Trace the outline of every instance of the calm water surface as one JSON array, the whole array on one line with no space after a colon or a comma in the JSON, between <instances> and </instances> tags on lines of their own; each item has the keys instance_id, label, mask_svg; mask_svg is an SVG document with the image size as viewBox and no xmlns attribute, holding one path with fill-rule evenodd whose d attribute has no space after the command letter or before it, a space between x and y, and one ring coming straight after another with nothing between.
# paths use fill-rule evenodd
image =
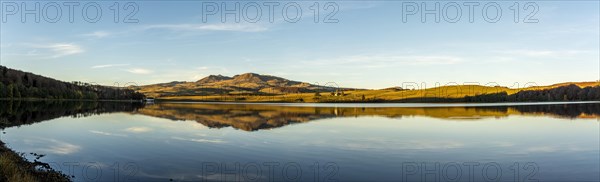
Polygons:
<instances>
[{"instance_id":1,"label":"calm water surface","mask_svg":"<svg viewBox=\"0 0 600 182\"><path fill-rule=\"evenodd\" d=\"M0 118L21 124L6 125L0 139L15 151L26 153L29 160L36 160L34 153L46 155L37 160L50 164L53 168L74 176L75 181L97 180L108 181L125 181L129 179L141 181L265 181L269 180L312 181L480 181L488 179L507 181L539 180L544 181L600 181L600 103L533 105L474 105L456 105L371 107L359 104L345 105L255 104L165 103L143 106L127 103L57 103L3 102Z\"/></svg>"}]
</instances>

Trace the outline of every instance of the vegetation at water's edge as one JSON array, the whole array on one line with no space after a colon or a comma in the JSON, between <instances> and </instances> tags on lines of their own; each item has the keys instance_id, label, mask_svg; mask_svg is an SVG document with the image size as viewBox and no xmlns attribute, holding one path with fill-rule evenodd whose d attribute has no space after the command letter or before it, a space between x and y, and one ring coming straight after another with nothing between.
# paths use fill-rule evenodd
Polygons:
<instances>
[{"instance_id":1,"label":"vegetation at water's edge","mask_svg":"<svg viewBox=\"0 0 600 182\"><path fill-rule=\"evenodd\" d=\"M245 73L231 77L219 75L211 75L194 82L173 82L129 87L149 97L153 97L159 100L192 101L248 102L296 102L319 103L354 102L372 103L383 102L502 102L511 101L515 102L530 101L566 101L595 100L597 89L585 87L593 87L600 86L600 81L584 82L574 82L560 83L547 86L537 86L533 85L520 88L512 88L495 85L488 86L478 85L464 85L452 84L430 88L420 85L408 83L405 87L410 88L394 87L382 89L341 88L333 82L328 82L322 85L290 80L275 76L252 73ZM568 93L564 93L559 89L555 92L548 92L544 90L555 89L563 86ZM520 92L522 91L536 91L534 92ZM581 90L578 88L586 88Z\"/></svg>"},{"instance_id":2,"label":"vegetation at water's edge","mask_svg":"<svg viewBox=\"0 0 600 182\"><path fill-rule=\"evenodd\" d=\"M375 90L345 88L314 85L303 82L293 81L278 77L251 73L239 75L233 77L215 76L210 76L196 82L175 82L142 86L132 86L124 88L94 85L80 82L69 83L33 74L0 66L0 99L54 99L95 100L140 100L146 97L157 97L157 100L188 101L250 102L292 102L325 103L353 102L358 103L397 102L519 102L546 101L600 101L600 82L589 82L565 83L542 87L511 88L498 86L462 85L444 86L426 89L406 89L397 87Z\"/></svg>"},{"instance_id":3,"label":"vegetation at water's edge","mask_svg":"<svg viewBox=\"0 0 600 182\"><path fill-rule=\"evenodd\" d=\"M66 102L58 101L40 101L0 100L0 129L8 127L20 126L45 121L60 117L68 116L73 117L82 117L105 113L118 112L131 112L137 110L143 104L135 102L131 103L127 102L88 102L70 101ZM68 177L51 169L47 164L37 161L29 162L21 155L7 148L0 142L0 181L69 181Z\"/></svg>"},{"instance_id":4,"label":"vegetation at water's edge","mask_svg":"<svg viewBox=\"0 0 600 182\"><path fill-rule=\"evenodd\" d=\"M38 161L29 162L22 156L24 155L19 155L15 152L5 147L4 143L0 142L0 181L11 181L28 182L49 181L56 182L67 181L71 181L69 177L66 175L56 171L50 168L48 164L42 163Z\"/></svg>"},{"instance_id":5,"label":"vegetation at water's edge","mask_svg":"<svg viewBox=\"0 0 600 182\"><path fill-rule=\"evenodd\" d=\"M557 101L600 101L600 86L593 86L581 87L574 84L562 86L538 88L511 89L504 87L489 87L472 85L460 86L449 86L418 90L349 90L341 92L294 93L288 94L266 95L249 95L229 94L215 95L193 96L170 96L156 98L160 100L175 101L209 101L232 102L296 102L319 103L383 103L387 102L408 103L424 103L428 102L439 103L443 103L474 102L478 103L501 102L534 102Z\"/></svg>"},{"instance_id":6,"label":"vegetation at water's edge","mask_svg":"<svg viewBox=\"0 0 600 182\"><path fill-rule=\"evenodd\" d=\"M576 85L572 84L572 85L556 87L557 88L538 90L523 90L518 92L514 94L509 95L505 92L498 93L494 94L489 94L479 95L471 97L467 96L465 97L465 101L469 101L498 102L533 102L556 101L600 101L600 86L582 88Z\"/></svg>"},{"instance_id":7,"label":"vegetation at water's edge","mask_svg":"<svg viewBox=\"0 0 600 182\"><path fill-rule=\"evenodd\" d=\"M15 99L35 98L42 99L52 99L103 100L139 100L144 98L144 95L129 89L96 85L79 82L73 82L69 83L30 73L12 69L0 65L0 98Z\"/></svg>"}]
</instances>

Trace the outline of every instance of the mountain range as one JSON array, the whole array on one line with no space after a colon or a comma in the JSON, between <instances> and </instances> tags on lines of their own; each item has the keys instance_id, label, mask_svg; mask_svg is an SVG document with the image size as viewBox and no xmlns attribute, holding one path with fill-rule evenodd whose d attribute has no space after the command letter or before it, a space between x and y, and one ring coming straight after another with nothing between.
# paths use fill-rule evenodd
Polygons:
<instances>
[{"instance_id":1,"label":"mountain range","mask_svg":"<svg viewBox=\"0 0 600 182\"><path fill-rule=\"evenodd\" d=\"M226 94L245 95L251 94L256 95L282 94L289 93L303 93L330 92L349 88L338 88L333 86L324 86L312 84L305 82L295 81L275 76L252 73L244 73L232 77L220 75L210 75L194 82L172 82L132 87L136 90L148 96L152 97L204 95Z\"/></svg>"},{"instance_id":2,"label":"mountain range","mask_svg":"<svg viewBox=\"0 0 600 182\"><path fill-rule=\"evenodd\" d=\"M527 101L551 101L584 100L597 97L595 93L599 88L600 82L573 82L559 83L547 86L536 86L521 88L512 88L501 86L464 85L452 85L420 89L407 89L399 87L393 87L381 89L339 88L332 84L323 86L270 75L265 75L254 73L245 73L230 77L221 75L211 75L193 82L172 82L133 87L133 89L149 97L159 98L163 100L196 101L273 102L465 102L469 101L482 102Z\"/></svg>"},{"instance_id":3,"label":"mountain range","mask_svg":"<svg viewBox=\"0 0 600 182\"><path fill-rule=\"evenodd\" d=\"M340 88L333 84L318 85L305 82L291 80L276 76L247 73L233 76L211 75L193 82L173 82L139 86L131 86L127 88L104 86L75 81L71 82L61 81L35 74L0 66L0 99L65 99L88 100L139 100L149 97L153 97L161 100L184 101L255 102L311 102L318 103L353 102L520 102L543 101L600 101L600 81L559 83L546 86L536 86L520 88L512 88L500 86L465 85L449 85L431 88L411 89L396 87L381 89Z\"/></svg>"}]
</instances>

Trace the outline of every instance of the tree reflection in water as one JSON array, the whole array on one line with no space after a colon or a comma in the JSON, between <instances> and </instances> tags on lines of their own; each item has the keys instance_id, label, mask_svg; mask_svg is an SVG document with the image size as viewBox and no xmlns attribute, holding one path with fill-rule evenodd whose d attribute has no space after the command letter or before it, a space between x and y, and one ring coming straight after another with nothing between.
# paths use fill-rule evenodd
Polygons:
<instances>
[{"instance_id":1,"label":"tree reflection in water","mask_svg":"<svg viewBox=\"0 0 600 182\"><path fill-rule=\"evenodd\" d=\"M76 117L84 117L108 113L121 112L144 115L175 120L192 120L211 128L231 127L246 131L252 131L276 128L296 123L303 123L326 118L374 116L396 118L420 116L451 120L459 119L463 120L467 119L476 120L486 118L499 118L514 115L548 116L568 119L583 118L589 118L596 119L600 118L600 103L576 104L530 105L482 107L320 107L298 106L287 106L268 104L236 104L186 103L160 103L145 106L141 103L133 102L92 102L70 101L0 101L0 128L30 124L65 116Z\"/></svg>"}]
</instances>

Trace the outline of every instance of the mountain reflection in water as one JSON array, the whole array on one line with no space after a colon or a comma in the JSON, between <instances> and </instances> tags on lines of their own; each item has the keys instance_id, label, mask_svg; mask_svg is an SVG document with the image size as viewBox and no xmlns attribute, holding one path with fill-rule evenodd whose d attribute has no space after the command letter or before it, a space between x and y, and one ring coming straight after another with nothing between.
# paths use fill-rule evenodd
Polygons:
<instances>
[{"instance_id":1,"label":"mountain reflection in water","mask_svg":"<svg viewBox=\"0 0 600 182\"><path fill-rule=\"evenodd\" d=\"M285 106L262 104L215 104L163 103L147 106L138 110L137 113L146 115L174 120L192 120L209 127L214 128L231 127L247 131L276 128L295 123L302 123L325 118L375 116L394 118L421 116L452 120L457 119L479 119L491 117L501 118L511 115L545 115L562 118L600 118L600 104L576 104L542 105L501 106L489 107L319 107Z\"/></svg>"},{"instance_id":2,"label":"mountain reflection in water","mask_svg":"<svg viewBox=\"0 0 600 182\"><path fill-rule=\"evenodd\" d=\"M0 101L0 128L30 124L64 116L79 117L84 117L97 114L120 112L144 115L175 120L192 120L211 128L231 127L246 131L252 131L276 128L296 123L303 123L326 118L375 116L392 118L413 117L418 116L460 121L469 120L475 120L492 117L497 118L507 117L511 115L548 116L567 119L584 118L596 119L600 118L600 103L572 104L499 106L483 107L460 106L456 107L319 107L297 106L285 106L273 104L247 104L207 103L160 103L145 106L141 103L129 102L70 102L46 101L29 102L21 101Z\"/></svg>"}]
</instances>

